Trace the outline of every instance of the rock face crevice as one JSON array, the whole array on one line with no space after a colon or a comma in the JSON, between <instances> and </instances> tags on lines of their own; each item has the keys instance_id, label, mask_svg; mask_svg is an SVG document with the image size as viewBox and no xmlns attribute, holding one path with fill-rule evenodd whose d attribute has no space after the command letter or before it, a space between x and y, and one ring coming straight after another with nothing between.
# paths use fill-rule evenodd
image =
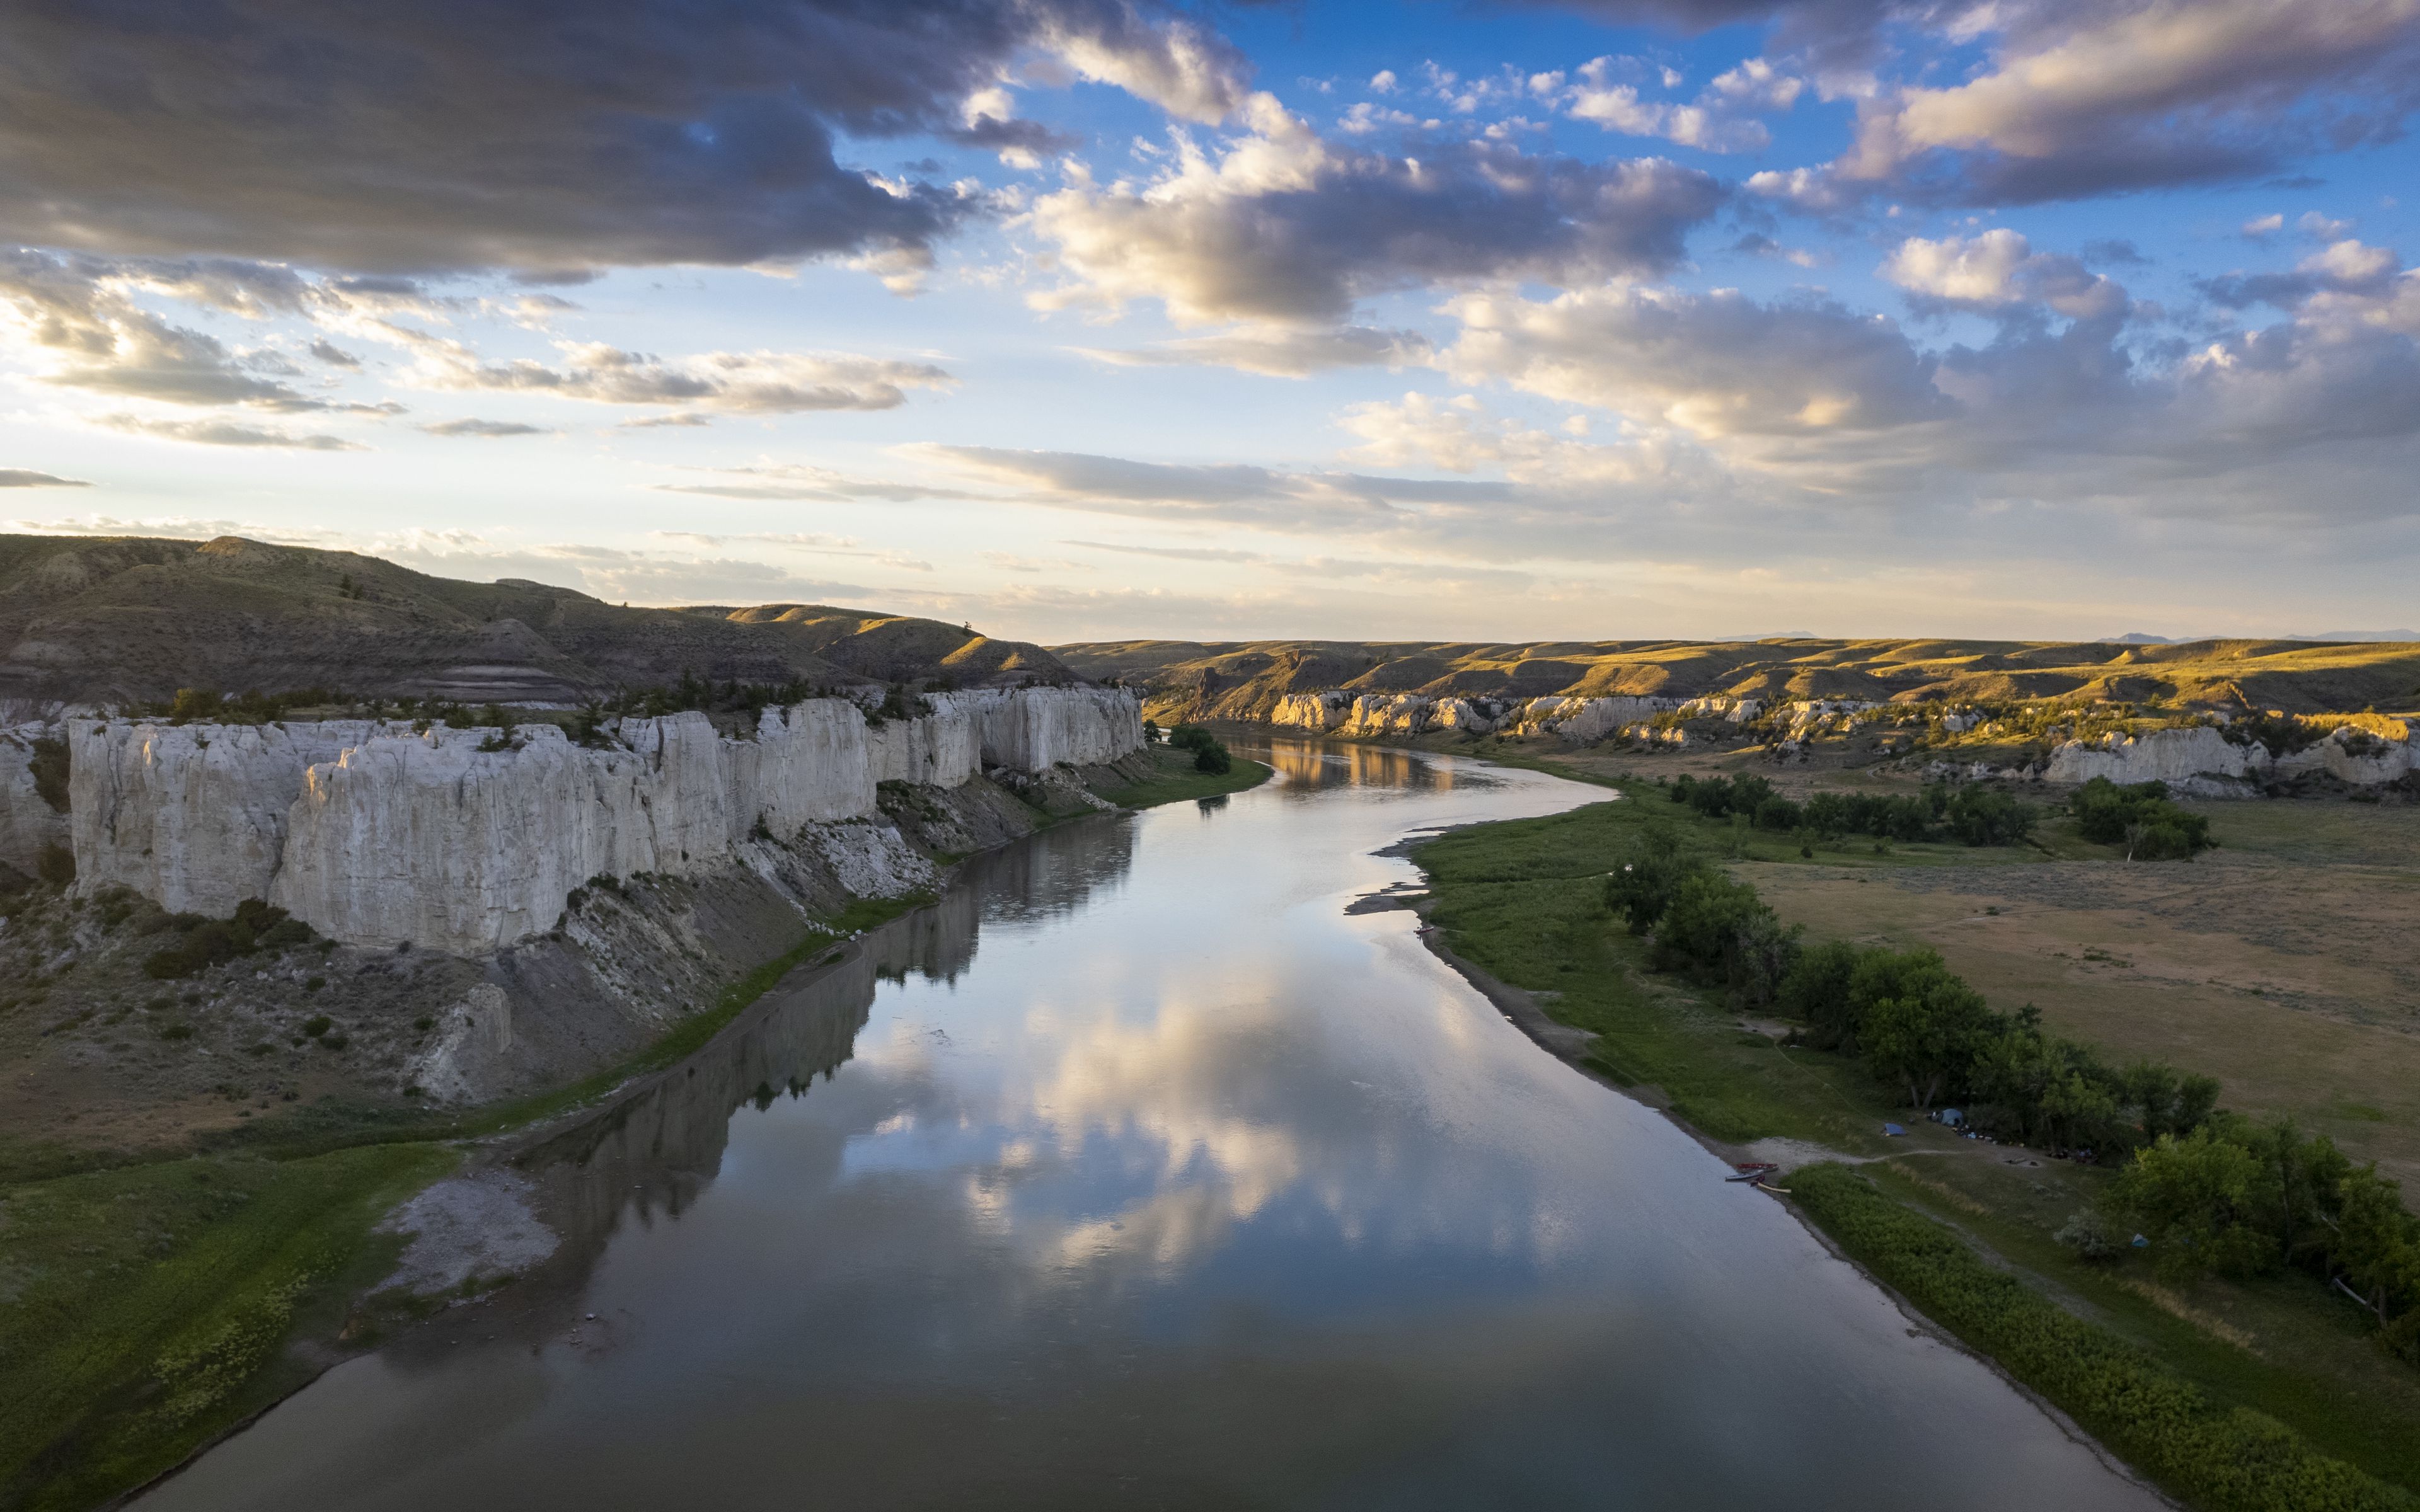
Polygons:
<instances>
[{"instance_id":1,"label":"rock face crevice","mask_svg":"<svg viewBox=\"0 0 2420 1512\"><path fill-rule=\"evenodd\" d=\"M1139 702L1121 689L1032 687L928 696L923 715L874 722L849 699L817 699L763 710L752 729L724 735L701 713L618 720L603 748L576 746L553 724L465 730L350 720L240 726L70 719L70 831L81 888L124 886L171 909L223 917L247 897L270 900L332 938L365 947L410 943L461 954L483 954L556 927L574 889L597 877L694 876L737 864L767 873L766 844L812 844L850 886L901 892L930 879L876 808L880 781L954 789L986 769L1024 776L1113 761L1140 748ZM11 819L24 806L7 786Z\"/></svg>"}]
</instances>

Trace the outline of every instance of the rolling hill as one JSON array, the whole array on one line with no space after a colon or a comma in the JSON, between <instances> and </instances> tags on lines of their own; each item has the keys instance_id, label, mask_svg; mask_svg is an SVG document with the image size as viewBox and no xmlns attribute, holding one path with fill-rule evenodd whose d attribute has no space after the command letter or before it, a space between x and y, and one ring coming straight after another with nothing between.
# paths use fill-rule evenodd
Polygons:
<instances>
[{"instance_id":1,"label":"rolling hill","mask_svg":"<svg viewBox=\"0 0 2420 1512\"><path fill-rule=\"evenodd\" d=\"M1215 643L1152 640L1071 644L1052 648L1072 670L1093 679L1118 678L1148 688L1146 709L1159 718L1263 718L1280 696L1325 690L1503 698L1730 695L1774 700L1838 699L1981 702L2055 698L2306 713L2420 708L2420 644L2321 644L2303 641L2212 640L2179 644L1789 639L1742 642L1637 641L1511 643L1280 640Z\"/></svg>"},{"instance_id":2,"label":"rolling hill","mask_svg":"<svg viewBox=\"0 0 2420 1512\"><path fill-rule=\"evenodd\" d=\"M362 554L269 545L231 536L209 541L0 535L0 702L87 704L164 700L183 687L271 693L321 687L365 697L440 696L468 702L570 703L615 690L670 685L688 673L718 682L843 684L937 679L966 687L1069 679L1069 670L1047 650L925 619L814 605L627 609L566 589L517 579L480 583L434 577Z\"/></svg>"}]
</instances>

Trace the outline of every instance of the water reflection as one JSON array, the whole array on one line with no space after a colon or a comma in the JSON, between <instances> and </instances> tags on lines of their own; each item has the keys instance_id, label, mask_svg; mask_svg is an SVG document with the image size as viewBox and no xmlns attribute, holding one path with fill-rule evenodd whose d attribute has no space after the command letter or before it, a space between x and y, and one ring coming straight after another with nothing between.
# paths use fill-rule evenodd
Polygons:
<instances>
[{"instance_id":1,"label":"water reflection","mask_svg":"<svg viewBox=\"0 0 2420 1512\"><path fill-rule=\"evenodd\" d=\"M1547 779L1357 747L1271 742L1280 782L1230 800L1068 825L976 864L941 907L877 934L643 1094L526 1159L569 1243L553 1270L327 1377L146 1501L148 1507L512 1509L638 1505L1060 1506L1112 1501L1175 1506L2152 1506L1969 1359L1916 1337L1885 1300L1659 1119L1545 1058L1418 947L1405 914L1344 916L1344 901L1408 873L1376 852L1411 827L1545 812L1599 796Z\"/></svg>"}]
</instances>

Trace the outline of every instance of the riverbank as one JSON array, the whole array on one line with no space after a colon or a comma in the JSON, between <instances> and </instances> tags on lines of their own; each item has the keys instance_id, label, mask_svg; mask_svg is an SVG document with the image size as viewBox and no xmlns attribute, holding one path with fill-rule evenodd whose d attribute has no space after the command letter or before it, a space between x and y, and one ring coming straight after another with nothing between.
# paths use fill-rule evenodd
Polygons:
<instances>
[{"instance_id":1,"label":"riverbank","mask_svg":"<svg viewBox=\"0 0 2420 1512\"><path fill-rule=\"evenodd\" d=\"M819 919L637 1052L566 1085L458 1112L301 1108L246 1124L240 1143L158 1151L108 1166L9 1182L0 1195L0 1506L71 1511L109 1502L165 1473L430 1305L408 1295L371 1296L391 1275L410 1236L379 1231L384 1215L465 1164L492 1165L501 1152L627 1098L724 1033L778 983L800 969L831 969L848 959L854 937L932 904L931 893L858 901ZM1269 777L1268 767L1239 761L1211 792L1162 758L1138 781L1131 767L1086 773L1116 808L1130 810L1246 788ZM1036 811L1033 826L1006 844L1099 809L1067 802ZM962 856L939 872L939 891L954 880Z\"/></svg>"},{"instance_id":2,"label":"riverbank","mask_svg":"<svg viewBox=\"0 0 2420 1512\"><path fill-rule=\"evenodd\" d=\"M1785 1026L1745 1020L1712 994L1646 971L1643 950L1606 910L1603 875L1640 825L1668 806L1611 802L1548 818L1478 826L1425 842L1414 854L1430 883L1431 946L1550 1049L1668 1114L1730 1159L1777 1158L1792 1166L1823 1150L1859 1159L1858 1166L1821 1165L1799 1176L1825 1196L1800 1209L1837 1245L1947 1329L2088 1427L2133 1464L2198 1507L2403 1506L2420 1477L2409 1428L2420 1416L2420 1380L2378 1350L2309 1277L2161 1288L2136 1266L2085 1267L2049 1238L2076 1208L2088 1205L2110 1175L2017 1149L1955 1138L1919 1122L1908 1139L1885 1139L1882 1121L1908 1117L1855 1061L1781 1044ZM2126 1371L2045 1369L2010 1341L2049 1329L2064 1340L2062 1358L2126 1362ZM1981 1327L1968 1312L1980 1275L2023 1276L2023 1297L2003 1297L1987 1310L2015 1334ZM2168 1414L2119 1421L2102 1411L2111 1399ZM1875 1201L1906 1215L1905 1223L1871 1221Z\"/></svg>"}]
</instances>

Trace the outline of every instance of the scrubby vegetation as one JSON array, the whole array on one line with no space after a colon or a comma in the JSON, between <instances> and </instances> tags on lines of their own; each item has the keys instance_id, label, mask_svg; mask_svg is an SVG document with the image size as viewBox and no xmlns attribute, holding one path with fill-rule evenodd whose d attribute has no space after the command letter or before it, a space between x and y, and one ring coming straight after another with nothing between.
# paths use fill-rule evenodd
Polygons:
<instances>
[{"instance_id":1,"label":"scrubby vegetation","mask_svg":"<svg viewBox=\"0 0 2420 1512\"><path fill-rule=\"evenodd\" d=\"M180 932L178 941L149 955L143 964L146 973L154 979L172 980L196 975L211 966L259 950L274 951L312 944L318 937L308 925L288 917L286 911L256 899L241 902L228 919L215 920L193 914L167 915L161 919L162 926Z\"/></svg>"},{"instance_id":2,"label":"scrubby vegetation","mask_svg":"<svg viewBox=\"0 0 2420 1512\"><path fill-rule=\"evenodd\" d=\"M2119 787L2105 778L2093 778L2069 798L2080 836L2097 843L2123 845L2129 860L2187 859L2216 843L2211 837L2209 820L2171 802L2165 783L2154 781Z\"/></svg>"}]
</instances>

